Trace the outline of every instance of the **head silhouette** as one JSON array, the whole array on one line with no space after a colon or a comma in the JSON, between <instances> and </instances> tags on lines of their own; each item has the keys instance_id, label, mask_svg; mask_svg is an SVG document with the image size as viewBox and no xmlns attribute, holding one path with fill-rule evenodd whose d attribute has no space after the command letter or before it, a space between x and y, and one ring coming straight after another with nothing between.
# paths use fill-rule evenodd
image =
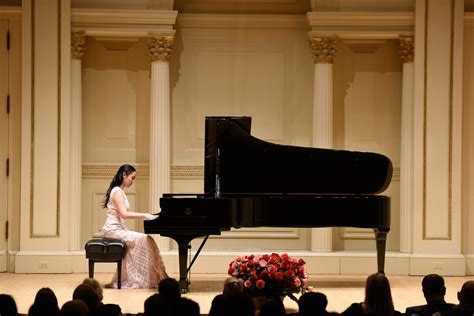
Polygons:
<instances>
[{"instance_id":1,"label":"head silhouette","mask_svg":"<svg viewBox=\"0 0 474 316\"><path fill-rule=\"evenodd\" d=\"M224 281L223 294L227 295L232 294L239 293L243 293L243 284L242 280L234 277L229 277Z\"/></svg>"},{"instance_id":2,"label":"head silhouette","mask_svg":"<svg viewBox=\"0 0 474 316\"><path fill-rule=\"evenodd\" d=\"M19 316L16 303L13 297L7 294L0 294L0 315L5 316Z\"/></svg>"},{"instance_id":3,"label":"head silhouette","mask_svg":"<svg viewBox=\"0 0 474 316\"><path fill-rule=\"evenodd\" d=\"M173 278L166 278L162 280L161 280L158 285L158 293L166 299L169 300L178 300L181 296L181 294L179 284L177 280Z\"/></svg>"},{"instance_id":4,"label":"head silhouette","mask_svg":"<svg viewBox=\"0 0 474 316\"><path fill-rule=\"evenodd\" d=\"M392 315L394 311L394 305L393 303L389 281L386 276L382 273L375 273L370 275L369 275L366 281L365 296L364 303L370 313L380 316L384 315Z\"/></svg>"},{"instance_id":5,"label":"head silhouette","mask_svg":"<svg viewBox=\"0 0 474 316\"><path fill-rule=\"evenodd\" d=\"M437 274L428 274L423 278L422 283L422 290L426 300L429 303L433 301L439 300L444 298L446 291L445 285L443 277Z\"/></svg>"},{"instance_id":6,"label":"head silhouette","mask_svg":"<svg viewBox=\"0 0 474 316\"><path fill-rule=\"evenodd\" d=\"M460 303L458 304L464 308L474 309L474 281L466 281L463 285L461 289L457 294L459 302Z\"/></svg>"},{"instance_id":7,"label":"head silhouette","mask_svg":"<svg viewBox=\"0 0 474 316\"><path fill-rule=\"evenodd\" d=\"M317 315L321 315L326 312L326 308L328 303L326 295L320 292L307 292L300 296L298 303L299 311L299 315L302 316Z\"/></svg>"},{"instance_id":8,"label":"head silhouette","mask_svg":"<svg viewBox=\"0 0 474 316\"><path fill-rule=\"evenodd\" d=\"M41 288L37 293L33 304L30 308L28 314L33 316L36 315L57 315L59 312L59 308L57 298L55 294L51 289L46 287L47 288Z\"/></svg>"}]
</instances>

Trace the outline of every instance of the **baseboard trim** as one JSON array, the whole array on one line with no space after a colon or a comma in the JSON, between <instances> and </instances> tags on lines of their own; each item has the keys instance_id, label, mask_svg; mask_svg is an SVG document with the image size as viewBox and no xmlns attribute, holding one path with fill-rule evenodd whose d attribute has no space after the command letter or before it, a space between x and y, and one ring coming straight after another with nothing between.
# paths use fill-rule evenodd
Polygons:
<instances>
[{"instance_id":1,"label":"baseboard trim","mask_svg":"<svg viewBox=\"0 0 474 316\"><path fill-rule=\"evenodd\" d=\"M424 275L428 273L436 273L447 276L457 276L474 275L474 254L463 255L457 254L412 254L397 252L386 252L385 273L395 275ZM375 252L353 251L314 252L306 251L288 252L290 256L305 259L308 274L347 275L366 275L377 271ZM20 251L14 255L15 273L88 273L88 263L84 251L58 252L30 252ZM193 273L206 274L226 274L229 263L237 256L244 255L240 252L230 251L203 251L195 262L192 268ZM161 252L168 274L179 274L179 263L176 249ZM115 263L101 263L95 265L95 272L113 272L116 268Z\"/></svg>"}]
</instances>

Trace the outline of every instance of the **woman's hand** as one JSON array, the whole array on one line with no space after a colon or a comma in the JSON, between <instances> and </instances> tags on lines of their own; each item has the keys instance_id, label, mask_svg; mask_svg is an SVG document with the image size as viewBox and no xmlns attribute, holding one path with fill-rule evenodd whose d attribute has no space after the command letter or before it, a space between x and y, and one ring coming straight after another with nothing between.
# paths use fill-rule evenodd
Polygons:
<instances>
[{"instance_id":1,"label":"woman's hand","mask_svg":"<svg viewBox=\"0 0 474 316\"><path fill-rule=\"evenodd\" d=\"M159 216L160 215L156 215L147 213L145 214L145 218L143 219L148 220L154 220L158 218Z\"/></svg>"}]
</instances>

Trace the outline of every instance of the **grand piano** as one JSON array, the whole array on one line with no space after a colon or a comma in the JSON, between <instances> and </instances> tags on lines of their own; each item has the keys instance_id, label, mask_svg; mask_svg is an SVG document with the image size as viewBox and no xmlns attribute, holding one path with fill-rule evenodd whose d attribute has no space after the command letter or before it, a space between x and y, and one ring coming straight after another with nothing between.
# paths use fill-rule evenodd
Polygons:
<instances>
[{"instance_id":1,"label":"grand piano","mask_svg":"<svg viewBox=\"0 0 474 316\"><path fill-rule=\"evenodd\" d=\"M188 290L190 269L210 235L220 235L222 231L243 227L347 227L372 228L375 233L378 272L384 271L386 237L390 229L390 197L377 194L387 189L392 177L392 163L386 156L376 153L288 146L266 142L250 135L251 117L206 117L205 130L204 194L165 194L160 199L161 212L159 218L143 223L146 234L158 234L172 238L177 242L179 255L180 288L183 294ZM204 237L192 260L188 261L192 239Z\"/></svg>"}]
</instances>

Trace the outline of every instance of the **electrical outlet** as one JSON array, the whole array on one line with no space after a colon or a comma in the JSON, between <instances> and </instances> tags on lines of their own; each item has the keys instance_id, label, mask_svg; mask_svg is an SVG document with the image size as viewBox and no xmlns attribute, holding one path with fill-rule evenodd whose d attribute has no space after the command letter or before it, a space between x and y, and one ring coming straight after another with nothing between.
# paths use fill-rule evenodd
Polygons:
<instances>
[{"instance_id":1,"label":"electrical outlet","mask_svg":"<svg viewBox=\"0 0 474 316\"><path fill-rule=\"evenodd\" d=\"M435 263L434 261L432 266L434 270L438 270L439 271L443 270L444 266L444 264L445 263L441 262L436 261Z\"/></svg>"},{"instance_id":2,"label":"electrical outlet","mask_svg":"<svg viewBox=\"0 0 474 316\"><path fill-rule=\"evenodd\" d=\"M47 269L48 267L48 261L40 261L39 264L39 268L42 269Z\"/></svg>"}]
</instances>

